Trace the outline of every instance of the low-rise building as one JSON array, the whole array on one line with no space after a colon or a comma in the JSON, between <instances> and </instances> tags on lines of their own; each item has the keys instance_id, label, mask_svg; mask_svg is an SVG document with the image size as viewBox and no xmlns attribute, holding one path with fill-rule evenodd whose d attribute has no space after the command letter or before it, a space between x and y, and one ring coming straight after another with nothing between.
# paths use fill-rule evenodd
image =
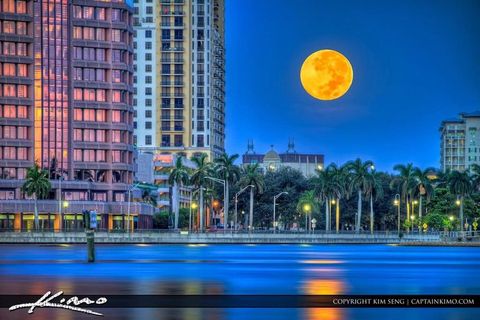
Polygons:
<instances>
[{"instance_id":1,"label":"low-rise building","mask_svg":"<svg viewBox=\"0 0 480 320\"><path fill-rule=\"evenodd\" d=\"M272 144L271 150L264 154L257 154L254 150L253 140L248 142L247 151L242 157L242 164L245 165L258 163L260 167L264 172L277 170L281 167L289 167L300 171L305 177L309 177L315 174L315 170L324 168L324 154L314 154L298 153L296 152L293 140L288 142L288 148L286 152L282 153L277 153L274 149Z\"/></svg>"},{"instance_id":2,"label":"low-rise building","mask_svg":"<svg viewBox=\"0 0 480 320\"><path fill-rule=\"evenodd\" d=\"M191 187L187 186L171 186L168 181L171 170L173 169L179 156L178 154L161 154L141 153L138 154L138 168L136 180L149 184L153 184L157 186L157 207L163 211L169 210L171 205L170 200L175 205L177 197L178 197L179 208L188 208L190 205ZM182 162L184 166L193 170L195 166L193 162L187 158L182 157ZM172 192L172 199L170 196L170 192Z\"/></svg>"}]
</instances>

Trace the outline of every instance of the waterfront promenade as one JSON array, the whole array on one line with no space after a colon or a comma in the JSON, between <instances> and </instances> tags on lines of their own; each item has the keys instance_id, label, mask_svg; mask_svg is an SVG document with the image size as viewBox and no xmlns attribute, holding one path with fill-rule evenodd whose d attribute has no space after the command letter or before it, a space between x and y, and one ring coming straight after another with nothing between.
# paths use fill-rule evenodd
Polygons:
<instances>
[{"instance_id":1,"label":"waterfront promenade","mask_svg":"<svg viewBox=\"0 0 480 320\"><path fill-rule=\"evenodd\" d=\"M395 233L390 232L364 233L357 234L352 232L334 233L317 232L308 234L296 232L283 232L275 233L269 232L235 233L227 231L200 233L189 233L185 231L170 231L148 230L147 231L126 233L127 232L113 232L99 231L95 233L95 243L104 243L163 244L211 244L215 243L238 244L355 244L437 244L461 243L480 245L480 234L472 233L463 236L458 233L407 233L400 237ZM20 244L57 243L86 243L86 237L84 232L1 232L0 237L0 243Z\"/></svg>"}]
</instances>

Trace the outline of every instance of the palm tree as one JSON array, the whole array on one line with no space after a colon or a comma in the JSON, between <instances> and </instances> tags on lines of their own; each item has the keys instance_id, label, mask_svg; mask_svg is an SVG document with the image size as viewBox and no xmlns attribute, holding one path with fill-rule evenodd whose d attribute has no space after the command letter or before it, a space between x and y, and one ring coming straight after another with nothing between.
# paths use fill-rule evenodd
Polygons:
<instances>
[{"instance_id":1,"label":"palm tree","mask_svg":"<svg viewBox=\"0 0 480 320\"><path fill-rule=\"evenodd\" d=\"M339 180L337 180L335 175L338 168L335 164L331 163L328 167L323 170L316 170L317 176L313 179L315 193L319 202L325 203L325 219L326 223L325 228L328 232L331 228L331 208L330 204L332 199L337 199L341 196L342 192L342 187Z\"/></svg>"},{"instance_id":2,"label":"palm tree","mask_svg":"<svg viewBox=\"0 0 480 320\"><path fill-rule=\"evenodd\" d=\"M464 228L463 224L464 222L463 218L464 212L464 198L472 193L473 187L471 178L468 172L464 171L465 172L453 171L448 178L448 184L451 192L456 195L460 197L460 218L459 216L460 224L460 229L462 232Z\"/></svg>"},{"instance_id":3,"label":"palm tree","mask_svg":"<svg viewBox=\"0 0 480 320\"><path fill-rule=\"evenodd\" d=\"M171 203L173 208L174 214L174 230L178 229L179 215L179 188L183 185L187 185L189 182L189 175L188 168L183 165L183 157L179 156L176 160L175 165L172 169L170 173L168 181L171 189L173 185L173 192L170 192L171 198Z\"/></svg>"},{"instance_id":4,"label":"palm tree","mask_svg":"<svg viewBox=\"0 0 480 320\"><path fill-rule=\"evenodd\" d=\"M345 166L337 166L334 164L329 165L329 170L331 170L332 178L335 182L333 185L333 192L336 197L335 202L336 200L336 232L339 233L340 223L340 200L344 197L348 196L348 168Z\"/></svg>"},{"instance_id":5,"label":"palm tree","mask_svg":"<svg viewBox=\"0 0 480 320\"><path fill-rule=\"evenodd\" d=\"M400 193L406 204L407 217L407 221L410 221L410 202L413 198L412 195L416 187L416 181L415 177L413 164L410 163L406 165L398 164L394 166L394 170L398 171L400 173L392 180L391 187L395 187Z\"/></svg>"},{"instance_id":6,"label":"palm tree","mask_svg":"<svg viewBox=\"0 0 480 320\"><path fill-rule=\"evenodd\" d=\"M356 224L355 229L357 233L360 231L360 227L362 211L362 197L363 193L367 190L368 184L368 180L369 172L373 167L373 162L369 160L364 162L360 159L356 159L355 161L351 161L346 164L350 174L350 182L349 186L351 190L356 190L358 196L357 209Z\"/></svg>"},{"instance_id":7,"label":"palm tree","mask_svg":"<svg viewBox=\"0 0 480 320\"><path fill-rule=\"evenodd\" d=\"M434 168L428 168L423 170L417 167L413 169L413 174L415 181L415 190L418 194L419 202L419 207L418 211L419 217L419 221L421 221L423 212L422 213L423 205L423 199L424 195L428 200L433 193L433 183L430 177L432 172L436 172Z\"/></svg>"},{"instance_id":8,"label":"palm tree","mask_svg":"<svg viewBox=\"0 0 480 320\"><path fill-rule=\"evenodd\" d=\"M152 191L150 190L143 190L142 195L142 200L143 202L151 205L155 207L157 207L157 201L154 195L152 195Z\"/></svg>"},{"instance_id":9,"label":"palm tree","mask_svg":"<svg viewBox=\"0 0 480 320\"><path fill-rule=\"evenodd\" d=\"M51 184L49 180L49 172L46 170L40 168L37 162L36 162L33 167L28 168L25 181L22 187L23 191L29 196L33 196L34 200L34 210L35 228L37 231L39 227L38 206L37 200L47 197L51 189Z\"/></svg>"},{"instance_id":10,"label":"palm tree","mask_svg":"<svg viewBox=\"0 0 480 320\"><path fill-rule=\"evenodd\" d=\"M219 177L225 181L225 192L224 215L224 224L226 229L228 224L229 202L229 187L230 183L234 183L240 179L240 169L235 163L239 156L240 155L236 154L230 156L226 153L223 153L222 155L214 160L215 166L215 171Z\"/></svg>"},{"instance_id":11,"label":"palm tree","mask_svg":"<svg viewBox=\"0 0 480 320\"><path fill-rule=\"evenodd\" d=\"M480 191L480 165L478 164L472 164L471 166L471 170L473 187L476 192Z\"/></svg>"},{"instance_id":12,"label":"palm tree","mask_svg":"<svg viewBox=\"0 0 480 320\"><path fill-rule=\"evenodd\" d=\"M370 205L370 231L373 235L374 227L374 215L373 202L374 198L377 199L383 196L383 188L381 179L380 174L373 169L368 176L367 188L365 191L367 197L369 197Z\"/></svg>"},{"instance_id":13,"label":"palm tree","mask_svg":"<svg viewBox=\"0 0 480 320\"><path fill-rule=\"evenodd\" d=\"M250 189L250 202L249 221L248 225L250 231L253 225L253 199L254 193L258 194L262 194L265 186L263 174L260 172L258 163L253 164L249 164L242 168L241 173L240 185L244 187L250 185L254 185L254 190Z\"/></svg>"},{"instance_id":14,"label":"palm tree","mask_svg":"<svg viewBox=\"0 0 480 320\"><path fill-rule=\"evenodd\" d=\"M307 215L307 213L310 218L307 220L311 220L311 216L312 212L316 212L319 209L317 200L315 196L315 192L314 190L310 190L302 193L299 198L296 209L298 213ZM310 207L309 208L308 212L305 212L306 205ZM309 229L308 228L308 221L305 226L305 230Z\"/></svg>"},{"instance_id":15,"label":"palm tree","mask_svg":"<svg viewBox=\"0 0 480 320\"><path fill-rule=\"evenodd\" d=\"M329 191L331 180L331 172L327 170L318 170L317 168L316 172L317 176L313 178L314 190L315 196L317 200L320 204L325 203L326 207L325 212L325 230L328 230L328 200L330 193L330 189Z\"/></svg>"},{"instance_id":16,"label":"palm tree","mask_svg":"<svg viewBox=\"0 0 480 320\"><path fill-rule=\"evenodd\" d=\"M208 182L207 176L209 178L212 174L212 164L208 161L207 157L208 157L206 153L202 153L198 155L191 158L192 162L196 165L196 169L192 173L190 179L191 184L195 185L199 189L200 225L200 230L203 231L204 229L204 202L203 191L204 187Z\"/></svg>"}]
</instances>

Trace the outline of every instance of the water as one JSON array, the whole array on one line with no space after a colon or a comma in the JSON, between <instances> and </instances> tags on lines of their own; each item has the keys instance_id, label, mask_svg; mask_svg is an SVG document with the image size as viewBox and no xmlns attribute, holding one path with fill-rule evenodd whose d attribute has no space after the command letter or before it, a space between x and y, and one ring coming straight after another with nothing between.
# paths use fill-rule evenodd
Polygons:
<instances>
[{"instance_id":1,"label":"water","mask_svg":"<svg viewBox=\"0 0 480 320\"><path fill-rule=\"evenodd\" d=\"M409 247L382 245L97 245L97 263L87 264L85 245L0 245L0 294L29 294L42 295L47 291L63 291L67 294L92 295L127 294L139 295L144 294L480 294L480 247ZM470 319L478 318L480 311L476 309L458 308L444 309L323 309L139 309L118 309L95 309L105 314L106 319L318 319L326 320L341 319ZM30 316L25 309L12 312L0 309L0 319L91 319L95 317L64 310L38 309Z\"/></svg>"}]
</instances>

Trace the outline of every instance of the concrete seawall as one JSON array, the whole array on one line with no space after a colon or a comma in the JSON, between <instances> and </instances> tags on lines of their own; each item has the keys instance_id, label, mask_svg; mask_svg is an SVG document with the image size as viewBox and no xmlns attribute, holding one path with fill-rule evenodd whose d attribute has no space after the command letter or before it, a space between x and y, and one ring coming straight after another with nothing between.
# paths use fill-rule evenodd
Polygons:
<instances>
[{"instance_id":1,"label":"concrete seawall","mask_svg":"<svg viewBox=\"0 0 480 320\"><path fill-rule=\"evenodd\" d=\"M129 234L121 233L96 232L95 237L95 243L123 244L121 243L152 244L212 244L216 243L235 244L313 244L317 243L322 244L382 244L421 243L440 243L442 239L439 234L413 235L405 235L402 239L395 234L270 234L244 234L218 233L192 234L170 233L157 233L153 232L145 233L133 233ZM0 234L0 243L19 244L80 243L86 243L86 237L84 232L73 232L65 233L59 232L37 233L33 232L25 233L6 232Z\"/></svg>"}]
</instances>

